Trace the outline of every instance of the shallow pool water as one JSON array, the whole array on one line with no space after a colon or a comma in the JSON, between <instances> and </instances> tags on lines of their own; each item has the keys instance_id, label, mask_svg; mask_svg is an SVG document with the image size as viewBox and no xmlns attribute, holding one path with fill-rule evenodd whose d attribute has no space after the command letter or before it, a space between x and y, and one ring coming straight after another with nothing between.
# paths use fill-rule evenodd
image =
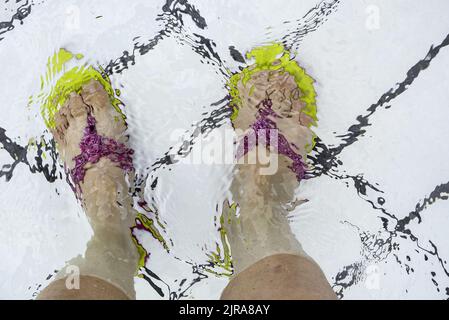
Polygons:
<instances>
[{"instance_id":1,"label":"shallow pool water","mask_svg":"<svg viewBox=\"0 0 449 320\"><path fill-rule=\"evenodd\" d=\"M289 213L291 227L307 253L319 263L337 295L342 299L449 298L449 240L447 236L449 183L448 108L449 20L445 18L449 3L444 0L420 1L386 1L308 0L256 1L216 0L213 5L205 0L105 1L70 0L64 1L0 0L0 218L0 298L31 299L48 283L66 261L83 252L92 232L85 216L66 180L52 137L41 115L42 101L60 74L47 79L49 58L62 48L83 56L70 62L70 67L86 64L105 71L122 103L121 108L126 116L137 176L132 183L136 207L155 227L137 229L135 234L149 255L135 280L137 299L217 299L233 271L226 256L227 250L220 233L220 217L232 175L232 164L192 164L190 156L199 150L215 144L231 126L227 83L231 74L246 66L245 53L257 46L274 42L282 43L315 80L318 111L317 142L308 160L311 178L303 181L296 192L297 198L310 200Z\"/></svg>"}]
</instances>

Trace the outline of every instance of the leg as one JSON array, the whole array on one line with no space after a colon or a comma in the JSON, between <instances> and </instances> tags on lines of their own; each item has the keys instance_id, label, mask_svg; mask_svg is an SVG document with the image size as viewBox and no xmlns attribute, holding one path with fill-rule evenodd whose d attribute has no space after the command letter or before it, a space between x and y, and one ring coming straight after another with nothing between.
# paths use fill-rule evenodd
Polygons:
<instances>
[{"instance_id":1,"label":"leg","mask_svg":"<svg viewBox=\"0 0 449 320\"><path fill-rule=\"evenodd\" d=\"M125 292L109 282L99 278L91 276L81 276L79 289L68 290L66 284L66 279L60 279L53 282L40 293L38 297L39 300L96 300L100 299L109 300L127 300L130 298L124 293Z\"/></svg>"},{"instance_id":2,"label":"leg","mask_svg":"<svg viewBox=\"0 0 449 320\"><path fill-rule=\"evenodd\" d=\"M233 89L234 99L234 110L238 110L232 120L234 126L242 141L247 141L247 146L237 152L240 159L234 179L231 185L233 200L238 204L239 212L238 217L233 210L224 211L224 220L233 259L235 274L223 292L221 299L336 299L335 295L317 263L305 253L289 226L286 207L292 203L297 205L297 201L293 201L295 189L299 186L299 181L304 178L307 151L312 143L313 132L309 129L314 120L307 105L312 99L305 100L298 83L307 77L292 60L277 60L275 51L271 68L264 69L270 52L263 55L263 64L257 65L258 59L256 55L256 65L246 69L245 80L240 79ZM271 174L262 174L264 165L261 160L261 153L268 153L270 159L276 160L277 169ZM277 135L273 138L267 139L267 131L274 130ZM254 136L251 143L249 133ZM288 71L296 68L296 73Z\"/></svg>"},{"instance_id":3,"label":"leg","mask_svg":"<svg viewBox=\"0 0 449 320\"><path fill-rule=\"evenodd\" d=\"M275 254L262 259L253 264L234 277L222 293L221 299L226 300L287 300L336 299L335 293L331 289L325 277L320 268L313 260L299 255L285 254Z\"/></svg>"},{"instance_id":4,"label":"leg","mask_svg":"<svg viewBox=\"0 0 449 320\"><path fill-rule=\"evenodd\" d=\"M66 285L67 267L59 272L55 281L42 291L37 299L134 299L135 295L133 278L137 268L138 254L131 237L130 230L134 222L135 214L131 206L126 179L126 171L131 171L132 167L131 151L125 147L127 138L125 134L126 126L118 113L112 106L106 92L99 82L92 81L84 86L80 94L73 93L55 117L57 127L53 131L61 155L75 185L77 194L87 215L94 233L92 239L88 242L85 255L76 257L66 264L79 268L80 274L79 289L68 289Z\"/></svg>"},{"instance_id":5,"label":"leg","mask_svg":"<svg viewBox=\"0 0 449 320\"><path fill-rule=\"evenodd\" d=\"M260 299L336 299L336 295L331 288L319 266L311 257L306 254L292 232L287 219L288 212L280 205L281 201L291 196L294 189L295 178L280 158L280 168L274 176L259 176L258 171L258 165L244 165L240 167L231 186L231 191L239 206L240 216L225 214L226 230L232 253L235 275L223 292L221 298L225 300Z\"/></svg>"}]
</instances>

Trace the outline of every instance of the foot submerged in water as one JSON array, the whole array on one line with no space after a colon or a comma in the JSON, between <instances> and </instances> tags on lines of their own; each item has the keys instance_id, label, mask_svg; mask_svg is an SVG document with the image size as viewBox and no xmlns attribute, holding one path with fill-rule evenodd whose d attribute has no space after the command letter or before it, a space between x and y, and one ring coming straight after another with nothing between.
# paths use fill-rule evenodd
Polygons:
<instances>
[{"instance_id":1,"label":"foot submerged in water","mask_svg":"<svg viewBox=\"0 0 449 320\"><path fill-rule=\"evenodd\" d=\"M238 206L238 216L229 216L226 211L230 204L225 203L224 220L227 224L226 229L231 248L236 273L267 256L280 253L286 253L307 256L291 230L287 218L287 205L293 201L299 203L293 199L300 180L306 178L306 158L313 145L314 134L310 127L316 123L315 92L313 88L313 81L279 44L255 49L246 56L255 58L256 62L232 77L230 83L233 113L231 120L235 129L242 133L239 138L240 143L237 153L238 160L242 157L243 163L239 162L230 190ZM258 160L261 149L269 153L271 159L275 158L277 167L275 171L266 175L261 171L265 164ZM268 131L275 131L274 142ZM248 158L257 159L255 163L248 163ZM249 134L255 136L250 143L248 138Z\"/></svg>"},{"instance_id":2,"label":"foot submerged in water","mask_svg":"<svg viewBox=\"0 0 449 320\"><path fill-rule=\"evenodd\" d=\"M89 242L84 257L78 256L67 263L78 266L82 275L92 276L106 280L122 289L131 298L135 297L133 278L137 268L138 258L138 253L131 237L130 229L134 224L136 213L132 206L132 200L128 192L127 173L132 173L133 169L132 156L133 150L127 147L126 125L121 115L112 105L109 96L103 86L97 80L92 80L81 88L79 93L72 92L65 103L55 115L55 127L52 132L57 143L59 152L74 186L77 197L81 200L93 231L93 236ZM63 270L60 276L64 276Z\"/></svg>"},{"instance_id":3,"label":"foot submerged in water","mask_svg":"<svg viewBox=\"0 0 449 320\"><path fill-rule=\"evenodd\" d=\"M281 166L286 164L296 176L298 180L305 178L306 164L306 158L313 145L314 134L310 127L316 123L315 92L312 85L313 81L297 63L289 57L289 53L283 50L282 46L275 45L256 49L247 55L256 58L256 63L243 70L241 74L233 75L231 83L231 92L232 100L231 105L234 111L232 121L234 128L246 133L255 134L255 143L244 146L243 155L249 152L257 145L261 144L278 154ZM269 141L268 130L276 131L277 141ZM284 54L278 60L277 57L280 53ZM307 95L302 91L307 89ZM242 141L247 137L243 136ZM242 156L241 152L237 156Z\"/></svg>"},{"instance_id":4,"label":"foot submerged in water","mask_svg":"<svg viewBox=\"0 0 449 320\"><path fill-rule=\"evenodd\" d=\"M81 193L80 186L84 181L86 171L95 166L117 166L126 172L133 171L132 158L133 150L126 147L127 138L125 134L126 126L120 114L112 107L107 93L98 81L92 80L84 86L79 94L72 92L64 106L55 115L56 128L52 130L63 160L77 189Z\"/></svg>"}]
</instances>

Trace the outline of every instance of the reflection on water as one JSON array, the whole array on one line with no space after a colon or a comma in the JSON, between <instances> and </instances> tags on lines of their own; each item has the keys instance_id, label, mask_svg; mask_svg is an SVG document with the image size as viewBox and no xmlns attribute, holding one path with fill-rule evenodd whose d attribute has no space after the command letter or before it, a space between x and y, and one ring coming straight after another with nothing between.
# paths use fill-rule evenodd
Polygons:
<instances>
[{"instance_id":1,"label":"reflection on water","mask_svg":"<svg viewBox=\"0 0 449 320\"><path fill-rule=\"evenodd\" d=\"M131 6L120 1L104 2L72 1L64 4L54 1L3 1L0 26L2 111L0 126L0 186L3 222L0 230L7 240L0 245L0 251L8 263L2 266L3 283L0 287L0 296L29 298L46 284L67 259L82 252L91 231L67 184L63 167L59 164L54 142L40 114L42 102L65 71L55 69L54 78L45 76L48 59L61 49L84 54L70 66L91 66L109 80L124 105L119 105L127 119L137 174L131 184L134 206L140 213L133 233L142 255L140 277L136 279L138 298L217 298L232 272L231 258L223 230L223 210L233 209L229 191L232 174L231 165L191 165L185 160L212 133L229 129L232 112L227 84L231 76L247 66L246 53L255 47L276 41L292 51L317 82L318 125L314 148L308 160L310 178L297 189L297 198L310 200L288 213L288 217L293 231L307 252L319 262L340 298L448 297L447 240L443 235L447 219L443 214L449 190L443 159L448 156L443 139L448 132L439 120L448 116L443 104L448 97L441 85L448 77L440 59L446 59L449 36L443 26L436 24L422 31L417 21L426 21L439 14L447 3L438 0L430 7L420 3L420 16L406 16L402 3L374 1L380 9L383 24L377 32L363 27L366 5L342 3L338 0L297 2L287 0L274 10L269 0L250 4L220 1L212 8L201 1L167 1L154 4L138 1ZM432 150L431 165L426 164L424 150ZM400 19L410 29L404 29L396 19ZM418 124L427 128L418 132Z\"/></svg>"}]
</instances>

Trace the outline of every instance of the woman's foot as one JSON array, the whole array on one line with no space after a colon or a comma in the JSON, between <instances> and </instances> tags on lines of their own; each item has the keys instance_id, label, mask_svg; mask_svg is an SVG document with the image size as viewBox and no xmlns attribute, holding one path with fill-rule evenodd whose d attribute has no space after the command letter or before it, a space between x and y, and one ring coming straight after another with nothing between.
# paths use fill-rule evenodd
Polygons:
<instances>
[{"instance_id":1,"label":"woman's foot","mask_svg":"<svg viewBox=\"0 0 449 320\"><path fill-rule=\"evenodd\" d=\"M241 134L237 154L238 159L243 156L243 164L239 163L230 189L234 200L238 205L238 212L226 202L224 206L224 224L231 250L234 269L234 276L222 294L222 299L333 299L335 295L318 265L307 255L291 230L287 216L292 209L290 203L300 203L294 197L294 192L300 181L306 177L306 157L313 144L313 133L310 128L316 121L315 92L312 85L313 81L279 44L255 49L247 56L256 58L255 64L245 69L231 78L231 90L233 113L232 122L235 129ZM270 153L270 160L275 162L276 169L268 174L262 170L264 166L259 155L259 153ZM255 158L256 162L246 162Z\"/></svg>"},{"instance_id":2,"label":"woman's foot","mask_svg":"<svg viewBox=\"0 0 449 320\"><path fill-rule=\"evenodd\" d=\"M301 100L302 94L295 80L294 76L282 69L277 70L260 70L253 74L249 80L238 82L238 91L240 95L241 104L238 108L238 115L233 121L234 128L238 128L244 130L249 129L258 117L260 112L264 107L264 101L271 100L270 108L273 112L272 118L281 132L286 136L289 141L297 146L297 149L302 156L306 155L305 145L309 143L312 138L313 134L309 127L313 120L312 118L303 112L304 104Z\"/></svg>"},{"instance_id":3,"label":"woman's foot","mask_svg":"<svg viewBox=\"0 0 449 320\"><path fill-rule=\"evenodd\" d=\"M289 167L298 180L303 179L306 167L305 161L309 147L312 145L313 133L309 126L314 120L303 112L304 104L300 99L302 95L293 76L281 68L280 70L262 70L254 73L247 82L240 81L237 86L240 97L241 104L238 108L238 115L233 121L234 128L240 132L244 132L243 136L255 133L258 144L268 148L278 156L279 169ZM268 131L272 131L277 139L268 144L264 141L266 135L270 135ZM249 151L255 146L250 146Z\"/></svg>"},{"instance_id":4,"label":"woman's foot","mask_svg":"<svg viewBox=\"0 0 449 320\"><path fill-rule=\"evenodd\" d=\"M124 145L128 139L125 133L126 125L122 117L111 105L110 98L101 84L95 80L91 80L88 84L84 85L80 93L72 93L65 104L55 116L56 128L52 130L60 153L75 189L77 196L81 201L93 230L94 234L87 246L85 256L72 259L68 264L78 266L81 274L85 276L92 276L109 281L124 290L129 297L134 297L133 277L136 271L138 258L137 250L131 238L130 228L134 225L135 211L132 207L131 198L128 193L127 174L133 171L132 158L133 150ZM60 277L64 277L64 272L60 272Z\"/></svg>"},{"instance_id":5,"label":"woman's foot","mask_svg":"<svg viewBox=\"0 0 449 320\"><path fill-rule=\"evenodd\" d=\"M238 205L238 217L225 213L233 210L224 211L227 224L227 233L231 248L235 271L238 273L264 257L275 254L284 253L306 256L300 244L290 229L287 217L290 203L295 202L294 193L301 179L305 178L307 153L313 142L313 133L310 127L315 120L304 112L306 105L302 99L305 95L301 92L296 78L284 68L264 69L255 65L247 68L246 73L251 77L243 76L235 85L239 96L233 101L238 101L238 105L234 105L235 115L231 122L239 135L240 144L237 153L239 163L230 189L234 200ZM261 157L261 153L268 153L271 164L264 163L267 157ZM267 166L276 167L267 174L264 170ZM273 67L282 63L278 60L273 60ZM230 205L225 203L225 210Z\"/></svg>"},{"instance_id":6,"label":"woman's foot","mask_svg":"<svg viewBox=\"0 0 449 320\"><path fill-rule=\"evenodd\" d=\"M99 81L92 80L83 87L80 94L72 93L65 104L55 116L56 127L53 132L62 159L74 185L78 196L82 199L88 213L95 211L97 216L103 218L112 218L112 208L117 206L117 200L122 208L129 201L126 183L115 183L124 180L126 172L132 172L132 149L127 148L125 144L129 138L125 135L126 125L121 116L112 106L108 95Z\"/></svg>"}]
</instances>

